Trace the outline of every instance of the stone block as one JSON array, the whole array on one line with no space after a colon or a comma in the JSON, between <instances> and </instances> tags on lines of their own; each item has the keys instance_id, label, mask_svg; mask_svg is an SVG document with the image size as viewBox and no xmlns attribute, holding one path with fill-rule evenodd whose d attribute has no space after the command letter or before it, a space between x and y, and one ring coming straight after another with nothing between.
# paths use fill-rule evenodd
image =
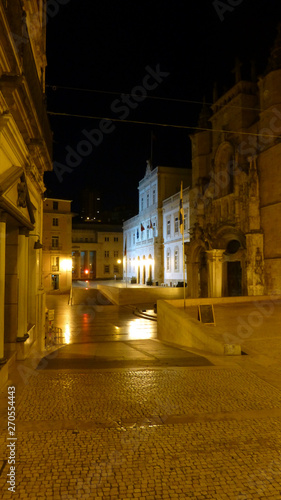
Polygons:
<instances>
[{"instance_id":1,"label":"stone block","mask_svg":"<svg viewBox=\"0 0 281 500\"><path fill-rule=\"evenodd\" d=\"M237 355L241 355L241 346L238 344L224 344L224 355L232 355L230 356Z\"/></svg>"}]
</instances>

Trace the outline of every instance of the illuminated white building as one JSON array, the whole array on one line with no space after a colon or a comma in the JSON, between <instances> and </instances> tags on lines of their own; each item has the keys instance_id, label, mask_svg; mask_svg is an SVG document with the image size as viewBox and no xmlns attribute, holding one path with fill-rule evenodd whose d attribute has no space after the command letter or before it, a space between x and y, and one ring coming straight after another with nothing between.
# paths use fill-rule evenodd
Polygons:
<instances>
[{"instance_id":1,"label":"illuminated white building","mask_svg":"<svg viewBox=\"0 0 281 500\"><path fill-rule=\"evenodd\" d=\"M123 226L124 250L126 246L124 276L129 281L136 280L138 284L165 283L177 283L183 280L182 266L178 265L179 271L175 271L173 265L167 273L166 268L167 255L166 250L166 229L162 225L168 223L166 219L170 213L172 225L179 210L180 185L182 180L184 187L189 187L191 176L187 169L164 167L157 167L152 170L148 164L145 176L139 183L139 214L125 222ZM170 250L174 252L174 246L178 241L179 252L178 256L182 261L182 236L180 232L176 233L173 228L173 241L170 234L168 240ZM185 209L187 209L188 190L185 189ZM177 198L178 204L176 208L175 193L178 193ZM162 218L165 212L165 219Z\"/></svg>"},{"instance_id":2,"label":"illuminated white building","mask_svg":"<svg viewBox=\"0 0 281 500\"><path fill-rule=\"evenodd\" d=\"M169 198L163 201L163 229L164 251L164 283L173 286L180 282L183 282L183 237L180 231L179 214L180 191ZM184 227L184 242L189 242L190 238L189 227L189 187L183 190ZM185 280L186 278L186 264L185 266Z\"/></svg>"}]
</instances>

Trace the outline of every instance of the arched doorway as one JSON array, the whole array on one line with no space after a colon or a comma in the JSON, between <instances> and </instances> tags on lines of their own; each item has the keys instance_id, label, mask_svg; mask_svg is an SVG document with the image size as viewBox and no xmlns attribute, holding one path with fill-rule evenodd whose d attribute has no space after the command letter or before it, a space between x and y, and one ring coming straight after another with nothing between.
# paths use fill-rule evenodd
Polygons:
<instances>
[{"instance_id":1,"label":"arched doorway","mask_svg":"<svg viewBox=\"0 0 281 500\"><path fill-rule=\"evenodd\" d=\"M137 284L140 284L140 257L138 257L137 264Z\"/></svg>"},{"instance_id":2,"label":"arched doorway","mask_svg":"<svg viewBox=\"0 0 281 500\"><path fill-rule=\"evenodd\" d=\"M142 280L142 284L145 284L146 282L146 263L145 256L143 256L143 269Z\"/></svg>"}]
</instances>

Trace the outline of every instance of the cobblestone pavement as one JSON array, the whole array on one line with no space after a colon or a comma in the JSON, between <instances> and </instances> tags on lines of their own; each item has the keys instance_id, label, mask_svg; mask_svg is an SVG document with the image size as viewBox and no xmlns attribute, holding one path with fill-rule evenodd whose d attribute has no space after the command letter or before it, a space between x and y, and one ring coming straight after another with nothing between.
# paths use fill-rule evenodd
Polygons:
<instances>
[{"instance_id":1,"label":"cobblestone pavement","mask_svg":"<svg viewBox=\"0 0 281 500\"><path fill-rule=\"evenodd\" d=\"M24 363L20 363L21 368L10 382L16 386L16 494L8 490L7 475L10 471L6 412L1 411L0 430L0 498L72 500L79 499L128 500L136 499L149 500L163 499L234 500L281 499L281 390L252 371L245 355L240 366L233 357L222 361L212 356L213 366L120 368L68 369L50 369L46 366L36 370ZM7 390L1 394L1 408L7 406Z\"/></svg>"}]
</instances>

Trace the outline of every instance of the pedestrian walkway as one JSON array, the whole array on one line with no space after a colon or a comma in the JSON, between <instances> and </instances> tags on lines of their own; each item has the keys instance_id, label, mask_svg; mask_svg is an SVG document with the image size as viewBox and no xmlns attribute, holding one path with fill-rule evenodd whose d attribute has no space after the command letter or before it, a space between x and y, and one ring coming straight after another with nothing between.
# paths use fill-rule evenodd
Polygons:
<instances>
[{"instance_id":1,"label":"pedestrian walkway","mask_svg":"<svg viewBox=\"0 0 281 500\"><path fill-rule=\"evenodd\" d=\"M68 342L49 354L38 366L39 358L18 363L8 385L15 386L16 419L15 423L16 441L8 441L7 424L7 389L1 394L0 445L0 498L69 500L84 499L121 500L189 499L204 500L234 500L281 499L281 389L275 381L267 378L267 366L257 363L254 354L238 357L201 356L160 343L156 338L156 322L134 317L128 308L91 313L89 309L70 308L64 304L63 297L55 297L58 301L56 312L57 326L68 327ZM15 442L15 493L9 491L7 482L13 450L6 445ZM178 366L181 361L188 358L207 360L199 366ZM141 329L130 330L134 321L143 321ZM147 338L140 338L143 328Z\"/></svg>"}]
</instances>

